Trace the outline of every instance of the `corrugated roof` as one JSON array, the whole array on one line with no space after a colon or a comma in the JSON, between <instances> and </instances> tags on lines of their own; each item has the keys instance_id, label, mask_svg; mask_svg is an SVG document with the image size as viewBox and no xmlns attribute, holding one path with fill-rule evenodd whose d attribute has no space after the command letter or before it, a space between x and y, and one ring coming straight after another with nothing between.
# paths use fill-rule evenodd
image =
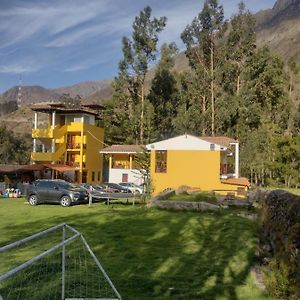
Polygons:
<instances>
[{"instance_id":1,"label":"corrugated roof","mask_svg":"<svg viewBox=\"0 0 300 300\"><path fill-rule=\"evenodd\" d=\"M17 172L19 173L29 171L39 171L44 169L45 167L42 165L36 164L32 164L34 165L0 165L0 172L3 173L12 173Z\"/></svg>"},{"instance_id":2,"label":"corrugated roof","mask_svg":"<svg viewBox=\"0 0 300 300\"><path fill-rule=\"evenodd\" d=\"M59 113L59 112L64 113L84 113L91 114L97 116L98 116L98 109L96 105L81 105L80 107L76 108L70 108L66 107L66 105L62 103L49 103L46 102L42 103L37 103L31 106L30 108L34 111L47 113L55 111Z\"/></svg>"},{"instance_id":3,"label":"corrugated roof","mask_svg":"<svg viewBox=\"0 0 300 300\"><path fill-rule=\"evenodd\" d=\"M200 139L204 140L213 144L217 144L224 147L228 148L230 145L230 143L235 143L239 142L231 138L227 137L200 137Z\"/></svg>"},{"instance_id":4,"label":"corrugated roof","mask_svg":"<svg viewBox=\"0 0 300 300\"><path fill-rule=\"evenodd\" d=\"M231 178L224 180L221 181L222 183L236 185L248 186L249 188L250 184L250 183L247 178L243 177L239 178Z\"/></svg>"},{"instance_id":5,"label":"corrugated roof","mask_svg":"<svg viewBox=\"0 0 300 300\"><path fill-rule=\"evenodd\" d=\"M113 153L138 153L143 151L144 146L140 145L112 145L112 146L105 148L100 151L100 153L106 154Z\"/></svg>"}]
</instances>

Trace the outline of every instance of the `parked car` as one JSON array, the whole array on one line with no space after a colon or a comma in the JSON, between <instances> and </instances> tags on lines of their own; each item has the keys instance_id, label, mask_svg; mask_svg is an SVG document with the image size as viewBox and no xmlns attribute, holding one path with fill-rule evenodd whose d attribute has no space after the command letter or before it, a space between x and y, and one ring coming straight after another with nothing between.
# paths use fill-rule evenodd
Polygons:
<instances>
[{"instance_id":1,"label":"parked car","mask_svg":"<svg viewBox=\"0 0 300 300\"><path fill-rule=\"evenodd\" d=\"M120 183L118 184L125 188L129 189L132 193L139 194L143 194L143 189L142 187L131 182L122 182L124 183Z\"/></svg>"},{"instance_id":2,"label":"parked car","mask_svg":"<svg viewBox=\"0 0 300 300\"><path fill-rule=\"evenodd\" d=\"M40 203L60 203L63 207L69 206L74 203L84 202L88 200L88 192L83 188L67 182L63 180L35 180L29 187L27 193L27 199L30 205L36 205Z\"/></svg>"},{"instance_id":3,"label":"parked car","mask_svg":"<svg viewBox=\"0 0 300 300\"><path fill-rule=\"evenodd\" d=\"M103 185L109 188L115 189L117 191L115 192L124 193L132 193L128 188L124 187L121 186L121 185L114 183L105 182L104 184L103 182Z\"/></svg>"},{"instance_id":4,"label":"parked car","mask_svg":"<svg viewBox=\"0 0 300 300\"><path fill-rule=\"evenodd\" d=\"M84 183L85 184L81 184L80 186L87 190L88 193L92 195L92 201L103 201L106 199L102 197L106 195L104 194L110 193L104 189L106 188L95 184L90 184Z\"/></svg>"},{"instance_id":5,"label":"parked car","mask_svg":"<svg viewBox=\"0 0 300 300\"><path fill-rule=\"evenodd\" d=\"M95 186L98 186L98 188L105 191L105 193L118 193L119 191L118 189L112 188L107 185L103 184L98 184Z\"/></svg>"}]
</instances>

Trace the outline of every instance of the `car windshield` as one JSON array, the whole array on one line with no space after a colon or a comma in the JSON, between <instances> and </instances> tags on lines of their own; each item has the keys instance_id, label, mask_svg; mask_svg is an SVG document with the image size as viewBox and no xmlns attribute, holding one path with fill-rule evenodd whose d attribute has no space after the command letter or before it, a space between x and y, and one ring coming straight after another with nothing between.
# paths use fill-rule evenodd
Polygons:
<instances>
[{"instance_id":1,"label":"car windshield","mask_svg":"<svg viewBox=\"0 0 300 300\"><path fill-rule=\"evenodd\" d=\"M78 187L77 185L66 182L57 182L57 185L62 188L67 189L71 189L78 188Z\"/></svg>"}]
</instances>

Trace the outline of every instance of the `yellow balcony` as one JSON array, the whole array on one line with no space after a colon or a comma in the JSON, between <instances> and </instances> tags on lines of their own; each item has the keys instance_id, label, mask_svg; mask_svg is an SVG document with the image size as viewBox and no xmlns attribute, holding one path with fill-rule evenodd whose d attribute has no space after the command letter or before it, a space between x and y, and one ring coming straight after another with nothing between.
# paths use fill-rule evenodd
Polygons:
<instances>
[{"instance_id":1,"label":"yellow balcony","mask_svg":"<svg viewBox=\"0 0 300 300\"><path fill-rule=\"evenodd\" d=\"M56 126L54 129L50 127L45 129L32 129L32 138L47 138L51 139L53 138L58 139L62 139L67 131L68 126L66 125L65 125L61 127L60 126Z\"/></svg>"},{"instance_id":2,"label":"yellow balcony","mask_svg":"<svg viewBox=\"0 0 300 300\"><path fill-rule=\"evenodd\" d=\"M32 152L31 155L31 160L34 161L46 161L44 162L54 161L54 157L55 153L50 153L36 152Z\"/></svg>"},{"instance_id":3,"label":"yellow balcony","mask_svg":"<svg viewBox=\"0 0 300 300\"><path fill-rule=\"evenodd\" d=\"M49 128L45 129L32 129L32 138L51 138L49 139L53 138L53 130L52 128Z\"/></svg>"},{"instance_id":4,"label":"yellow balcony","mask_svg":"<svg viewBox=\"0 0 300 300\"><path fill-rule=\"evenodd\" d=\"M42 161L46 162L51 161L56 161L60 160L61 156L65 153L66 149L65 145L63 145L59 147L55 153L47 152L46 153L42 152L32 152L31 155L31 160L34 161Z\"/></svg>"}]
</instances>

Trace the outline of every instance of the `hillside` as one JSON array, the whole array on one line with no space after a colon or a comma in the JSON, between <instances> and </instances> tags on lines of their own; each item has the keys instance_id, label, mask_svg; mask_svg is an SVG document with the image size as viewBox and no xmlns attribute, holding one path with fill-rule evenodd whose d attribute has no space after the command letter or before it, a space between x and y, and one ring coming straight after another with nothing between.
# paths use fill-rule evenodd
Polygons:
<instances>
[{"instance_id":1,"label":"hillside","mask_svg":"<svg viewBox=\"0 0 300 300\"><path fill-rule=\"evenodd\" d=\"M280 55L285 61L292 57L296 60L297 64L300 65L300 0L278 0L275 4L272 9L262 11L256 14L257 24L257 44L259 48L266 45L276 53ZM294 100L300 100L300 73L296 79L294 89Z\"/></svg>"},{"instance_id":2,"label":"hillside","mask_svg":"<svg viewBox=\"0 0 300 300\"><path fill-rule=\"evenodd\" d=\"M107 98L110 93L111 85L111 80L101 80L97 81L90 81L84 82L70 86L53 89L49 89L39 86L22 86L22 101L21 106L26 106L33 103L42 102L56 101L65 93L70 94L73 98L77 95L81 96L82 98L86 98L93 94L97 92L99 96L99 99L103 99ZM1 95L0 99L0 103L16 101L18 92L18 87L13 87Z\"/></svg>"},{"instance_id":3,"label":"hillside","mask_svg":"<svg viewBox=\"0 0 300 300\"><path fill-rule=\"evenodd\" d=\"M79 83L71 86L58 88L53 90L57 93L61 94L66 93L66 94L70 94L71 97L74 97L78 95L83 98L87 98L93 94L97 93L98 94L100 99L104 99L108 97L107 96L111 94L111 80L100 80L98 81L88 81Z\"/></svg>"}]
</instances>

